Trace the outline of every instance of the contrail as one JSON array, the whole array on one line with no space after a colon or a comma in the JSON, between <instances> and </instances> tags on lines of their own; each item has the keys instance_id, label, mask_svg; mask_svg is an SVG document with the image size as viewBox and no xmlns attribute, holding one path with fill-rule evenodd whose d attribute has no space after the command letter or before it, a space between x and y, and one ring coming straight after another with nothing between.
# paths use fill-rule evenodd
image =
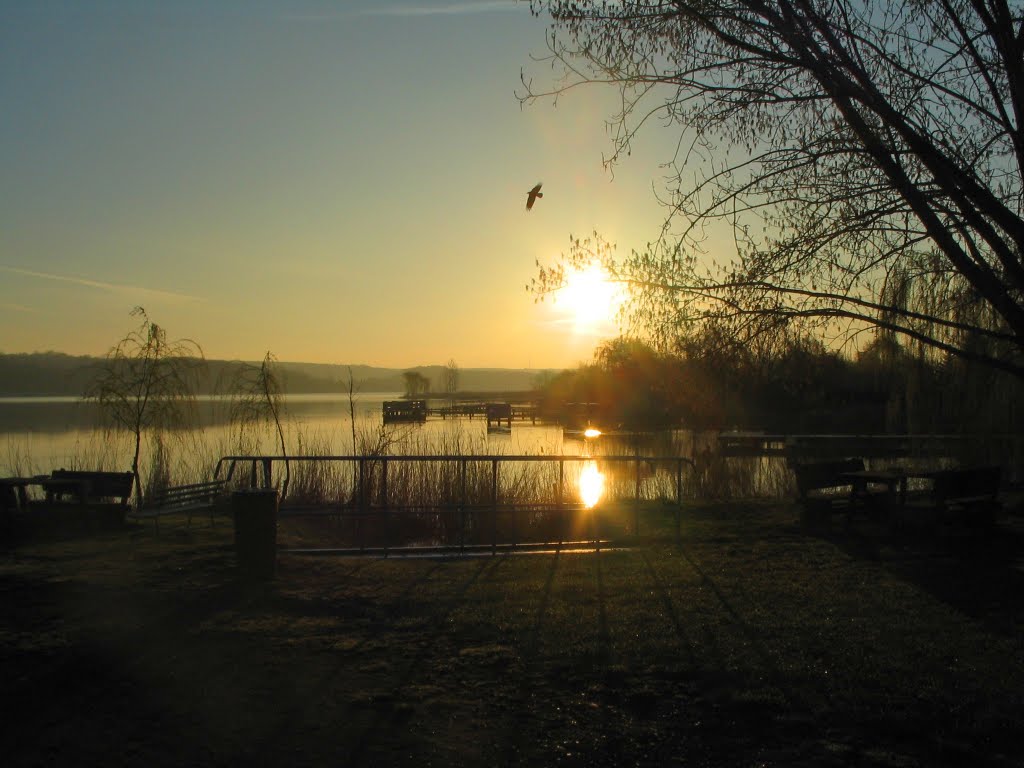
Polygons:
<instances>
[{"instance_id":1,"label":"contrail","mask_svg":"<svg viewBox=\"0 0 1024 768\"><path fill-rule=\"evenodd\" d=\"M367 9L361 11L361 15L407 17L416 17L442 15L474 14L501 11L518 10L518 4L508 0L482 0L478 2L462 3L449 3L441 5L427 6L396 6Z\"/></svg>"},{"instance_id":2,"label":"contrail","mask_svg":"<svg viewBox=\"0 0 1024 768\"><path fill-rule=\"evenodd\" d=\"M112 283L67 275L62 275L0 265L0 271L42 279L64 282L113 293L138 295L142 294L175 302L190 301L202 301L200 297L175 292L130 285Z\"/></svg>"},{"instance_id":3,"label":"contrail","mask_svg":"<svg viewBox=\"0 0 1024 768\"><path fill-rule=\"evenodd\" d=\"M5 302L0 302L0 309L28 313L38 313L40 310L20 304Z\"/></svg>"}]
</instances>

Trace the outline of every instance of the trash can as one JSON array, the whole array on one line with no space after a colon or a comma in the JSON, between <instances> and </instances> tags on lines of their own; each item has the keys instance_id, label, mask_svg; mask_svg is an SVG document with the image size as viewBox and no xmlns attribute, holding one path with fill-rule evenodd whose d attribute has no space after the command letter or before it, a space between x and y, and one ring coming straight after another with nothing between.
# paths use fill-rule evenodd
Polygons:
<instances>
[{"instance_id":1,"label":"trash can","mask_svg":"<svg viewBox=\"0 0 1024 768\"><path fill-rule=\"evenodd\" d=\"M273 489L245 489L233 492L231 501L235 535L235 548L238 567L243 577L252 580L272 580L276 574L278 492Z\"/></svg>"}]
</instances>

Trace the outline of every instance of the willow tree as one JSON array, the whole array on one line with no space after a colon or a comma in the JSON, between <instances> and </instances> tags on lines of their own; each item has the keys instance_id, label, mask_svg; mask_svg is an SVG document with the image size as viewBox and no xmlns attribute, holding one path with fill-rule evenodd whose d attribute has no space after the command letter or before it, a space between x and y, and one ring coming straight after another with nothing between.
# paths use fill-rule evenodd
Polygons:
<instances>
[{"instance_id":1,"label":"willow tree","mask_svg":"<svg viewBox=\"0 0 1024 768\"><path fill-rule=\"evenodd\" d=\"M444 385L446 394L448 394L450 398L454 398L459 389L460 371L459 367L454 358L450 358L445 366L444 375Z\"/></svg>"},{"instance_id":2,"label":"willow tree","mask_svg":"<svg viewBox=\"0 0 1024 768\"><path fill-rule=\"evenodd\" d=\"M202 348L190 339L169 340L164 328L153 322L143 307L135 307L130 314L140 319L140 324L109 350L97 376L86 392L86 398L97 403L107 422L115 428L129 432L133 436L134 450L131 469L136 479L135 494L141 496L139 477L139 460L143 435L152 431L159 432L166 428L183 425L195 406L195 375L203 360Z\"/></svg>"},{"instance_id":3,"label":"willow tree","mask_svg":"<svg viewBox=\"0 0 1024 768\"><path fill-rule=\"evenodd\" d=\"M1024 12L1019 4L996 0L623 0L616 2L533 0L534 13L550 15L549 55L560 76L542 86L524 78L526 103L588 83L619 88L622 109L609 117L613 146L608 163L620 161L643 126L658 121L676 131L664 199L670 211L663 229L648 246L623 257L575 240L566 264L602 258L615 277L632 286L631 318L659 339L670 339L682 329L713 325L742 340L795 325L844 337L871 328L917 344L940 357L954 355L1024 376L1024 188L1021 170L1024 159ZM559 287L560 265L542 269L534 287L542 292ZM726 251L708 238L729 233Z\"/></svg>"},{"instance_id":4,"label":"willow tree","mask_svg":"<svg viewBox=\"0 0 1024 768\"><path fill-rule=\"evenodd\" d=\"M242 363L238 368L231 386L231 421L244 427L249 426L268 425L274 428L280 452L285 464L285 475L282 486L282 497L287 496L290 479L290 462L288 458L283 422L284 414L283 387L277 369L277 359L269 350L259 364Z\"/></svg>"}]
</instances>

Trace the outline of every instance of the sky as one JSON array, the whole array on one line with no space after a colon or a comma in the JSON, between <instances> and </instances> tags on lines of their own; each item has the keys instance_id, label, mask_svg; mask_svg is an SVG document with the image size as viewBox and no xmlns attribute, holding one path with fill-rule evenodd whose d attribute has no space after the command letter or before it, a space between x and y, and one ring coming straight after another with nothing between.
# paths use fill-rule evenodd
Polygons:
<instances>
[{"instance_id":1,"label":"sky","mask_svg":"<svg viewBox=\"0 0 1024 768\"><path fill-rule=\"evenodd\" d=\"M138 323L129 313L138 304L174 338L194 338L209 358L257 360L270 350L279 360L407 367L456 361L461 367L562 368L591 360L594 347L616 331L607 321L580 325L559 301L538 304L524 286L536 275L536 262L554 263L573 237L599 232L625 253L656 237L665 214L654 193L677 136L669 129L651 130L612 175L601 162L612 148L605 122L615 111L617 92L597 87L577 89L559 99L520 105L521 74L541 85L553 83L558 73L542 62L549 19L532 17L526 4L512 0L334 1L200 0L0 0L0 353L51 351L101 355ZM539 181L545 196L527 213L526 192Z\"/></svg>"}]
</instances>

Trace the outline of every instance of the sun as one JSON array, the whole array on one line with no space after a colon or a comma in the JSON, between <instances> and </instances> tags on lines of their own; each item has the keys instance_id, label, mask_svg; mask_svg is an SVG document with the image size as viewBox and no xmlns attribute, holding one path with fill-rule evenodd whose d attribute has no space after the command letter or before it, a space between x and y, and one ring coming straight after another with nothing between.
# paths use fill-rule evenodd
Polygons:
<instances>
[{"instance_id":1,"label":"sun","mask_svg":"<svg viewBox=\"0 0 1024 768\"><path fill-rule=\"evenodd\" d=\"M622 288L611 281L607 272L600 264L592 263L584 267L567 273L565 284L556 294L556 302L566 313L572 317L577 331L596 331L600 329L609 329L613 324L622 302Z\"/></svg>"}]
</instances>

